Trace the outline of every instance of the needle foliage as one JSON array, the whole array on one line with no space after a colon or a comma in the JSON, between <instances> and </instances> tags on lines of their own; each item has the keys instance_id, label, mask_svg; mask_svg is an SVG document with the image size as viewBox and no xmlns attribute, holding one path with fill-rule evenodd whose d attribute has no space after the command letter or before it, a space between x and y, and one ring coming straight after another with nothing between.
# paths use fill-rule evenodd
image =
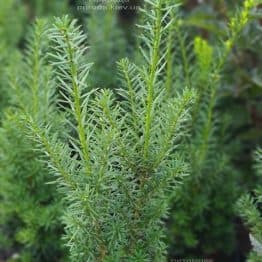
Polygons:
<instances>
[{"instance_id":1,"label":"needle foliage","mask_svg":"<svg viewBox=\"0 0 262 262\"><path fill-rule=\"evenodd\" d=\"M71 261L161 261L165 261L166 247L164 243L165 229L162 219L167 217L170 198L178 182L187 172L186 165L178 153L180 141L187 132L186 126L190 116L190 109L195 93L186 88L172 97L166 98L164 82L165 76L166 54L161 49L165 41L168 29L172 22L171 15L173 6L169 6L165 0L147 1L149 9L145 10L146 24L141 26L143 30L141 50L144 60L141 65L135 65L127 59L119 60L118 67L123 86L118 89L118 101L111 90L89 91L86 83L91 65L85 63L86 39L80 28L76 26L76 21L71 21L66 17L56 20L49 32L53 47L50 54L59 84L68 95L63 97L70 106L67 111L68 115L68 144L58 139L59 135L50 131L51 123L45 128L27 114L26 119L31 135L39 145L39 150L45 153L49 167L57 178L56 182L67 203L64 219L66 233L65 238L70 251Z\"/></svg>"},{"instance_id":2,"label":"needle foliage","mask_svg":"<svg viewBox=\"0 0 262 262\"><path fill-rule=\"evenodd\" d=\"M20 59L17 59L17 63L8 68L9 74L9 87L13 93L11 101L12 106L7 109L5 113L0 131L1 150L0 151L0 169L1 173L0 180L1 188L0 197L1 201L0 208L0 231L1 247L6 247L19 253L19 261L56 261L63 256L62 248L61 235L63 231L60 220L62 207L62 203L54 185L46 185L50 180L50 174L44 163L39 162L40 154L34 150L36 144L27 138L26 133L27 128L25 124L21 119L21 115L26 111L31 112L33 119L40 119L43 123L48 119L57 123L58 119L49 119L49 97L53 95L53 83L50 79L51 73L50 69L47 63L46 48L47 48L46 22L42 20L38 20L35 24L27 39L27 46L25 54L20 54Z\"/></svg>"},{"instance_id":3,"label":"needle foliage","mask_svg":"<svg viewBox=\"0 0 262 262\"><path fill-rule=\"evenodd\" d=\"M238 183L238 175L232 166L230 157L229 128L225 116L219 115L220 89L224 66L235 42L249 19L250 10L255 7L255 2L249 0L244 2L244 6L231 17L227 30L227 39L222 39L219 45L211 46L206 39L197 36L191 45L184 31L183 22L177 22L177 28L173 38L178 45L179 53L174 67L178 68L182 75L177 80L178 84L186 85L195 90L197 94L196 101L193 107L192 117L191 134L189 138L185 143L185 154L190 166L190 174L174 197L174 210L171 216L171 241L175 247L173 255L185 257L189 254L198 256L202 254L210 255L219 250L226 253L231 253L234 247L235 235L233 221L235 215L234 206L239 194Z\"/></svg>"},{"instance_id":4,"label":"needle foliage","mask_svg":"<svg viewBox=\"0 0 262 262\"><path fill-rule=\"evenodd\" d=\"M262 151L259 147L254 154L255 162L254 168L256 172L258 185L256 189L252 193L254 194L248 194L241 197L237 204L238 211L248 226L250 230L250 240L253 247L253 250L249 256L248 261L253 262L257 262L261 260L262 256L262 225L261 212L260 208L262 201L261 174L262 176Z\"/></svg>"},{"instance_id":5,"label":"needle foliage","mask_svg":"<svg viewBox=\"0 0 262 262\"><path fill-rule=\"evenodd\" d=\"M236 155L230 139L232 119L222 115L221 91L226 71L225 65L242 31L250 19L250 14L262 0L247 0L228 20L228 25L215 43L204 34L196 36L194 30L188 27L192 21L184 16L178 0L145 0L139 15L140 20L136 30L140 35L139 39L129 39L137 48L131 52L127 39L119 25L118 15L123 14L117 10L114 1L89 3L101 8L88 10L87 16L74 12L81 20L70 19L70 15L47 20L37 20L25 43L21 41L21 50L14 48L20 42L24 26L22 22L24 6L30 19L51 13L56 14L68 9L67 1L25 1L23 6L15 12L15 1L9 0L3 6L8 12L21 15L9 16L0 11L0 51L5 51L0 60L1 117L0 138L0 261L5 251L7 257L21 261L113 261L165 261L169 258L213 257L214 253L231 253L235 245L234 218L237 213L234 208L240 194L240 175L232 164L232 158ZM260 192L259 188L250 196L245 196L239 200L239 209L251 231L250 238L255 248L250 257L250 261L258 261L261 249ZM261 149L256 152L256 169L260 172ZM89 4L84 1L76 4ZM18 34L9 34L15 30ZM200 24L207 29L211 27Z\"/></svg>"}]
</instances>

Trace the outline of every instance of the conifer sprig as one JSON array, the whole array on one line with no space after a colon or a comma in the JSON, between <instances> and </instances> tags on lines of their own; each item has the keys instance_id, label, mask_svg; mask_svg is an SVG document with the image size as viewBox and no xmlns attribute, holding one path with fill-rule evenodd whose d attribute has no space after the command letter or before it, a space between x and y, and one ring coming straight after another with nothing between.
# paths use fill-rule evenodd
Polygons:
<instances>
[{"instance_id":1,"label":"conifer sprig","mask_svg":"<svg viewBox=\"0 0 262 262\"><path fill-rule=\"evenodd\" d=\"M192 118L191 135L185 143L185 153L188 157L192 175L185 179L180 192L176 194L174 205L174 216L173 235L179 251L186 252L187 248L191 249L198 246L204 252L213 252L211 250L228 248L232 242L233 233L233 229L229 223L222 228L216 224L216 217L224 202L231 198L231 204L223 209L223 216L218 217L222 221L228 221L228 217L233 217L233 203L236 199L236 179L234 170L230 164L229 156L225 153L226 147L221 136L221 132L222 126L220 121L221 117L217 113L217 109L219 94L219 88L221 84L221 74L223 70L229 54L239 35L249 20L249 12L254 6L256 2L246 0L242 9L237 10L230 20L228 31L227 39L223 39L221 44L217 46L211 46L207 40L196 37L194 43L194 52L192 52L192 47L188 53L189 44L185 45L189 41L184 41L185 35L178 27L178 35L180 46L181 55L179 61L182 61L184 74L180 82L196 90L196 100L193 106L192 113ZM218 243L218 233L227 235L228 239L227 244ZM202 240L201 236L206 228L208 233L207 237ZM207 219L206 215L207 213L215 219ZM190 197L188 197L188 192L191 192ZM194 54L193 60L192 53Z\"/></svg>"},{"instance_id":2,"label":"conifer sprig","mask_svg":"<svg viewBox=\"0 0 262 262\"><path fill-rule=\"evenodd\" d=\"M49 127L44 128L40 126L30 116L26 116L30 132L47 156L49 165L55 174L59 175L57 182L67 201L68 208L65 213L66 237L72 261L120 261L124 259L132 261L164 260L165 248L163 242L164 230L161 219L167 215L170 196L176 184L176 177L182 176L186 171L184 163L177 155L180 139L185 133L186 124L190 117L190 108L195 94L188 89L173 98L166 99L165 93L164 74L166 53L162 53L160 47L163 43L165 34L170 24L170 7L164 5L166 1L156 0L148 3L151 8L148 16L141 50L148 57L143 64L138 66L123 58L118 64L123 85L118 91L122 98L119 102L111 91L103 90L95 93L88 91L85 83L88 76L90 65L86 65L83 60L86 52L85 39L79 27L67 17L56 19L50 35L53 45L53 49L50 54L52 58L58 83L63 87L65 101L71 106L67 110L74 120L69 119L70 126L76 125L77 142L69 129L70 147L59 139L59 134L54 134Z\"/></svg>"},{"instance_id":3,"label":"conifer sprig","mask_svg":"<svg viewBox=\"0 0 262 262\"><path fill-rule=\"evenodd\" d=\"M0 154L5 156L0 161L1 176L0 181L4 186L0 193L1 204L0 220L2 220L2 212L6 214L6 225L13 225L9 230L12 239L12 248L16 248L19 253L19 259L23 260L42 261L48 259L55 260L61 258L65 255L62 245L60 233L62 229L60 217L62 209L62 203L54 185L46 185L50 180L50 174L44 163L38 160L43 153L34 151L38 144L26 137L27 131L26 121L21 116L26 115L30 112L33 123L45 123L48 121L53 122L52 132L60 120L54 117L51 104L54 85L50 78L51 74L50 68L47 62L47 49L48 45L47 36L47 29L48 25L46 21L39 19L35 23L27 39L26 49L24 54L20 54L17 58L17 63L9 67L10 87L15 91L12 100L12 107L6 112L3 124L0 131L1 145L2 145ZM12 221L18 221L14 226ZM12 163L7 166L6 163ZM17 249L17 242L19 245Z\"/></svg>"},{"instance_id":4,"label":"conifer sprig","mask_svg":"<svg viewBox=\"0 0 262 262\"><path fill-rule=\"evenodd\" d=\"M261 185L262 165L262 149L258 148L254 155L255 162L254 169L255 169L258 181L258 187L254 190L253 197L249 194L243 196L238 200L237 206L238 212L248 226L250 230L250 240L253 247L253 250L249 256L248 262L255 262L261 260L262 256L262 224L261 213L259 208L262 203L262 189Z\"/></svg>"},{"instance_id":5,"label":"conifer sprig","mask_svg":"<svg viewBox=\"0 0 262 262\"><path fill-rule=\"evenodd\" d=\"M81 150L77 150L81 154L81 158L85 160L86 164L86 172L89 176L91 172L90 160L89 143L85 131L86 119L85 121L86 113L85 109L88 102L89 96L84 96L85 87L91 64L86 64L84 59L86 50L88 48L82 46L85 44L86 38L83 32L81 32L79 27L76 27L76 20L70 21L68 16L63 19L64 20L57 18L54 24L54 28L50 30L50 36L55 45L54 52L49 53L55 60L53 64L57 65L58 71L57 70L58 79L63 89L66 92L63 96L70 106L76 123L76 127L78 135L79 143ZM71 99L67 98L65 94L70 94Z\"/></svg>"},{"instance_id":6,"label":"conifer sprig","mask_svg":"<svg viewBox=\"0 0 262 262\"><path fill-rule=\"evenodd\" d=\"M166 64L165 57L166 59L166 51L162 55L161 47L165 38L164 38L169 28L173 24L173 19L170 15L174 6L167 5L168 2L164 0L158 0L153 2L149 1L146 1L147 6L147 10L142 10L147 18L146 21L147 21L146 25L141 27L144 29L141 38L145 47L146 48L141 47L140 49L148 65L148 66L144 68L144 80L146 84L147 96L147 102L144 129L144 157L147 158L149 153L150 134L154 109L154 103L153 105L154 98L157 94L155 88L160 82L160 76Z\"/></svg>"}]
</instances>

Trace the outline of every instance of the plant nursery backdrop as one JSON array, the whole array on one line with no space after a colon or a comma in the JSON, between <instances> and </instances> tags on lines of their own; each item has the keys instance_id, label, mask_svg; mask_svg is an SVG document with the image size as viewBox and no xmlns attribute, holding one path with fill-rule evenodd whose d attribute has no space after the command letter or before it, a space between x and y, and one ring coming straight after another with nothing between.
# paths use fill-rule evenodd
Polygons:
<instances>
[{"instance_id":1,"label":"plant nursery backdrop","mask_svg":"<svg viewBox=\"0 0 262 262\"><path fill-rule=\"evenodd\" d=\"M35 0L0 0L0 262L16 262L160 262L165 261L262 262L262 27L262 0Z\"/></svg>"}]
</instances>

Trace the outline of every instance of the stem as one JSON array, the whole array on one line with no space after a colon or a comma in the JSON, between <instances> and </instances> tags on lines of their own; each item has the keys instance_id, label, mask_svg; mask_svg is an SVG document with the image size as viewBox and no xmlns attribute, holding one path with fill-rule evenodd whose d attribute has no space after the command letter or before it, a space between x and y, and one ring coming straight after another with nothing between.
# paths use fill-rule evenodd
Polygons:
<instances>
[{"instance_id":1,"label":"stem","mask_svg":"<svg viewBox=\"0 0 262 262\"><path fill-rule=\"evenodd\" d=\"M147 83L147 103L146 107L145 124L145 131L144 152L144 157L147 158L148 156L149 147L150 139L150 135L152 120L152 112L154 96L154 86L156 78L156 72L158 64L159 57L159 53L161 38L161 10L162 0L158 0L158 6L156 7L157 11L157 15L154 28L153 50L152 53L151 66L149 70L149 77Z\"/></svg>"},{"instance_id":2,"label":"stem","mask_svg":"<svg viewBox=\"0 0 262 262\"><path fill-rule=\"evenodd\" d=\"M81 93L80 88L77 83L78 75L78 69L76 64L74 61L74 51L71 45L67 32L64 32L65 41L67 45L67 49L69 56L70 71L73 90L72 97L73 95L73 110L74 114L77 124L77 128L80 144L83 154L83 159L85 162L85 166L87 175L90 175L91 173L90 155L89 150L88 142L85 134L85 130L83 122L84 117L82 112L81 105Z\"/></svg>"}]
</instances>

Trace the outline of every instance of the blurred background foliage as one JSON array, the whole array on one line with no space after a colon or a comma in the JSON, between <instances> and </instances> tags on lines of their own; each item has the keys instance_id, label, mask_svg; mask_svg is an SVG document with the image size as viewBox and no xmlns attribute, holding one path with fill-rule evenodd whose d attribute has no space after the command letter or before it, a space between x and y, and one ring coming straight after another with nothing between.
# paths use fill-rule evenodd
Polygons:
<instances>
[{"instance_id":1,"label":"blurred background foliage","mask_svg":"<svg viewBox=\"0 0 262 262\"><path fill-rule=\"evenodd\" d=\"M25 37L32 23L36 17L49 17L58 16L68 13L73 17L78 18L80 23L88 35L89 47L89 59L94 65L89 81L89 86L93 88L105 87L110 88L117 88L118 82L116 72L116 61L125 56L139 59L136 53L137 37L138 33L135 24L140 20L134 7L142 4L142 0L124 1L119 5L128 5L128 8L123 8L119 10L103 11L81 9L81 7L90 4L94 5L96 1L67 0L6 0L0 2L0 120L3 119L4 112L12 103L11 95L6 72L19 56L19 52L24 52L25 44ZM262 143L262 78L261 56L262 48L262 19L261 12L252 13L254 19L245 29L229 57L218 94L220 98L217 108L218 116L226 120L228 124L226 142L232 159L233 177L237 177L237 189L234 194L245 191L250 191L256 187L256 177L252 169L252 153L258 144ZM229 18L233 11L242 5L243 1L239 0L184 0L181 7L184 27L190 32L189 39L193 40L196 35L200 35L212 44L216 43L227 34L226 29ZM233 233L232 248L229 247L229 253L235 252L234 260L230 255L227 261L241 261L239 257L244 257L246 252L250 247L246 230L235 214L235 221L225 220L220 224L231 232L232 228L236 229L237 233ZM218 249L212 251L212 256L217 257L225 247L223 243L225 237L217 232L215 243L206 236L212 228L204 228L203 233L203 244L208 238L209 245ZM197 250L184 246L181 250L177 249L175 241L170 249L173 257L181 257L199 255L206 256L205 252L201 248ZM220 213L216 216L226 218L228 211L225 207L225 214L222 213L224 208L222 205ZM232 181L231 176L225 183L232 188ZM3 252L0 245L0 261ZM243 241L239 235L246 236ZM227 203L221 203L218 198L218 205ZM174 45L174 49L180 47ZM190 199L190 191L187 195Z\"/></svg>"},{"instance_id":2,"label":"blurred background foliage","mask_svg":"<svg viewBox=\"0 0 262 262\"><path fill-rule=\"evenodd\" d=\"M178 255L182 258L189 254L199 256L205 253L218 261L241 261L250 247L246 230L237 216L232 220L233 210L230 206L232 200L237 199L242 192L252 190L258 181L252 169L252 155L255 148L262 140L262 106L261 102L262 96L261 83L261 45L262 41L261 12L252 13L253 21L245 28L230 54L222 75L222 82L218 94L219 98L216 110L218 119L226 124L225 145L221 152L229 154L231 161L231 171L223 179L217 189L210 196L213 200L213 207L205 214L209 219L208 225L199 218L190 222L197 232L201 232L198 239L198 243L194 243L195 239L192 235L192 228L187 230L185 226L191 224L184 223L185 240L177 238L174 242L174 255ZM184 25L190 29L192 35L200 35L214 45L227 34L226 27L232 12L240 7L243 1L194 1L186 0L183 5ZM186 221L187 219L184 213L179 216L174 209L174 216L179 220ZM199 206L203 205L207 200L208 193L199 198ZM193 214L197 207L191 206L184 212ZM229 202L225 203L225 194ZM228 167L224 164L225 173ZM224 256L225 252L232 255ZM176 242L179 247L176 251ZM218 212L212 214L212 210ZM217 230L220 226L222 230Z\"/></svg>"}]
</instances>

